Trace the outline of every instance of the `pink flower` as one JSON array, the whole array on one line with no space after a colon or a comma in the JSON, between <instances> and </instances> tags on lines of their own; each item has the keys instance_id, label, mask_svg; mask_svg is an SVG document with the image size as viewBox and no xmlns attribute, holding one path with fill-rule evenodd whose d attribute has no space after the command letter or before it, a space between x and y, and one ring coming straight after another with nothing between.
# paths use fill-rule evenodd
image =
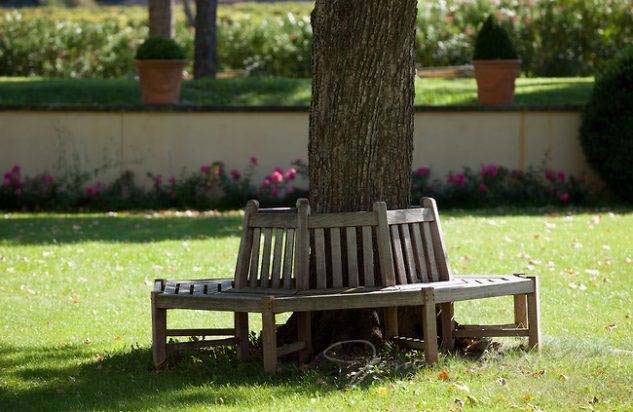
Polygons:
<instances>
[{"instance_id":1,"label":"pink flower","mask_svg":"<svg viewBox=\"0 0 633 412\"><path fill-rule=\"evenodd\" d=\"M168 182L171 186L175 185L176 181L176 178L174 176L170 176L169 180L168 178Z\"/></svg>"},{"instance_id":2,"label":"pink flower","mask_svg":"<svg viewBox=\"0 0 633 412\"><path fill-rule=\"evenodd\" d=\"M545 171L545 177L548 181L553 182L556 180L556 175L553 171L548 169L548 170Z\"/></svg>"},{"instance_id":3,"label":"pink flower","mask_svg":"<svg viewBox=\"0 0 633 412\"><path fill-rule=\"evenodd\" d=\"M570 197L568 193L566 192L561 192L563 193L559 193L558 196L559 200L563 202L563 203L567 203L568 202Z\"/></svg>"},{"instance_id":4,"label":"pink flower","mask_svg":"<svg viewBox=\"0 0 633 412\"><path fill-rule=\"evenodd\" d=\"M273 169L273 172L277 172L283 174L283 169L281 167L277 166Z\"/></svg>"},{"instance_id":5,"label":"pink flower","mask_svg":"<svg viewBox=\"0 0 633 412\"><path fill-rule=\"evenodd\" d=\"M418 177L425 177L430 175L430 168L425 166L421 166L423 167L419 167L414 173L415 176Z\"/></svg>"},{"instance_id":6,"label":"pink flower","mask_svg":"<svg viewBox=\"0 0 633 412\"><path fill-rule=\"evenodd\" d=\"M258 161L257 157L253 156L251 156L249 160L250 165L252 166L256 166L258 165Z\"/></svg>"},{"instance_id":7,"label":"pink flower","mask_svg":"<svg viewBox=\"0 0 633 412\"><path fill-rule=\"evenodd\" d=\"M43 182L48 185L51 185L54 181L54 177L49 174L44 174L42 177Z\"/></svg>"},{"instance_id":8,"label":"pink flower","mask_svg":"<svg viewBox=\"0 0 633 412\"><path fill-rule=\"evenodd\" d=\"M271 178L270 176L266 176L262 181L262 186L268 186L272 183Z\"/></svg>"},{"instance_id":9,"label":"pink flower","mask_svg":"<svg viewBox=\"0 0 633 412\"><path fill-rule=\"evenodd\" d=\"M230 171L231 178L236 181L240 179L242 175L241 175L240 171L234 169Z\"/></svg>"},{"instance_id":10,"label":"pink flower","mask_svg":"<svg viewBox=\"0 0 633 412\"><path fill-rule=\"evenodd\" d=\"M209 175L211 172L211 166L205 165L204 165L200 167L200 170L201 174L205 175Z\"/></svg>"},{"instance_id":11,"label":"pink flower","mask_svg":"<svg viewBox=\"0 0 633 412\"><path fill-rule=\"evenodd\" d=\"M560 183L564 183L566 179L566 175L563 171L559 171L556 176L558 182Z\"/></svg>"},{"instance_id":12,"label":"pink flower","mask_svg":"<svg viewBox=\"0 0 633 412\"><path fill-rule=\"evenodd\" d=\"M480 172L480 176L483 177L488 177L486 176L494 177L498 174L499 166L492 164L487 164L489 165L482 164Z\"/></svg>"},{"instance_id":13,"label":"pink flower","mask_svg":"<svg viewBox=\"0 0 633 412\"><path fill-rule=\"evenodd\" d=\"M21 171L21 167L18 165L14 165L12 169L11 168L11 173L13 173L15 175L19 175Z\"/></svg>"},{"instance_id":14,"label":"pink flower","mask_svg":"<svg viewBox=\"0 0 633 412\"><path fill-rule=\"evenodd\" d=\"M288 180L293 180L296 178L297 174L297 170L295 168L291 168L287 170L285 174L285 179Z\"/></svg>"},{"instance_id":15,"label":"pink flower","mask_svg":"<svg viewBox=\"0 0 633 412\"><path fill-rule=\"evenodd\" d=\"M463 173L454 174L451 172L447 178L447 182L454 185L461 186L463 185L465 181L465 177Z\"/></svg>"},{"instance_id":16,"label":"pink flower","mask_svg":"<svg viewBox=\"0 0 633 412\"><path fill-rule=\"evenodd\" d=\"M162 175L157 175L153 176L153 182L155 187L159 187L162 185L163 181Z\"/></svg>"},{"instance_id":17,"label":"pink flower","mask_svg":"<svg viewBox=\"0 0 633 412\"><path fill-rule=\"evenodd\" d=\"M95 185L87 187L86 190L86 195L88 195L90 197L94 196L100 193L102 189L102 184L101 182L97 182Z\"/></svg>"},{"instance_id":18,"label":"pink flower","mask_svg":"<svg viewBox=\"0 0 633 412\"><path fill-rule=\"evenodd\" d=\"M274 170L272 174L269 176L272 183L282 183L284 178L282 172L279 170Z\"/></svg>"},{"instance_id":19,"label":"pink flower","mask_svg":"<svg viewBox=\"0 0 633 412\"><path fill-rule=\"evenodd\" d=\"M488 191L489 190L487 186L483 183L482 182L479 186L478 190L483 193Z\"/></svg>"}]
</instances>

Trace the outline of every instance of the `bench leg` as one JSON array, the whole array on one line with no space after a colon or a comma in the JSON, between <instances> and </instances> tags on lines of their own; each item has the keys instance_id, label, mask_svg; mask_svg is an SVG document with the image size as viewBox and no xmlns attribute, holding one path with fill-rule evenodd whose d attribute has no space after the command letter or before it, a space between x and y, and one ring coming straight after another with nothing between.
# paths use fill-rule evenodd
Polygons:
<instances>
[{"instance_id":1,"label":"bench leg","mask_svg":"<svg viewBox=\"0 0 633 412\"><path fill-rule=\"evenodd\" d=\"M298 341L303 341L306 345L305 349L299 353L299 364L302 365L309 361L312 353L312 342L311 319L311 312L298 312L297 314L298 328L297 326L298 334Z\"/></svg>"},{"instance_id":2,"label":"bench leg","mask_svg":"<svg viewBox=\"0 0 633 412\"><path fill-rule=\"evenodd\" d=\"M442 338L442 346L444 349L449 351L453 350L454 346L453 330L454 328L454 304L451 302L440 304L441 312Z\"/></svg>"},{"instance_id":3,"label":"bench leg","mask_svg":"<svg viewBox=\"0 0 633 412\"><path fill-rule=\"evenodd\" d=\"M248 313L244 312L234 312L234 320L235 334L237 341L237 356L240 361L247 361L249 358L249 344L248 335L249 331L248 322Z\"/></svg>"},{"instance_id":4,"label":"bench leg","mask_svg":"<svg viewBox=\"0 0 633 412\"><path fill-rule=\"evenodd\" d=\"M384 310L385 332L385 338L388 339L398 336L399 332L398 321L398 307L386 307Z\"/></svg>"},{"instance_id":5,"label":"bench leg","mask_svg":"<svg viewBox=\"0 0 633 412\"><path fill-rule=\"evenodd\" d=\"M434 297L434 293L432 288L427 288L422 290L424 306L423 307L423 327L425 355L426 364L434 364L438 359L437 331L436 322L436 309Z\"/></svg>"},{"instance_id":6,"label":"bench leg","mask_svg":"<svg viewBox=\"0 0 633 412\"><path fill-rule=\"evenodd\" d=\"M164 366L166 362L166 340L167 316L166 309L158 308L157 309L155 300L156 293L151 293L152 320L152 344L153 360L155 368L160 368Z\"/></svg>"},{"instance_id":7,"label":"bench leg","mask_svg":"<svg viewBox=\"0 0 633 412\"><path fill-rule=\"evenodd\" d=\"M527 311L527 295L523 294L518 295L514 295L514 322L516 327L522 327L524 328L528 326Z\"/></svg>"},{"instance_id":8,"label":"bench leg","mask_svg":"<svg viewBox=\"0 0 633 412\"><path fill-rule=\"evenodd\" d=\"M275 314L271 311L263 311L262 316L263 354L264 370L268 373L276 373L277 369L277 344L276 333Z\"/></svg>"},{"instance_id":9,"label":"bench leg","mask_svg":"<svg viewBox=\"0 0 633 412\"><path fill-rule=\"evenodd\" d=\"M538 350L540 349L540 326L539 322L540 314L539 299L538 295L539 289L539 285L538 278L534 277L530 277L534 284L534 292L527 294L527 311L529 334L529 340L528 345L529 349Z\"/></svg>"}]
</instances>

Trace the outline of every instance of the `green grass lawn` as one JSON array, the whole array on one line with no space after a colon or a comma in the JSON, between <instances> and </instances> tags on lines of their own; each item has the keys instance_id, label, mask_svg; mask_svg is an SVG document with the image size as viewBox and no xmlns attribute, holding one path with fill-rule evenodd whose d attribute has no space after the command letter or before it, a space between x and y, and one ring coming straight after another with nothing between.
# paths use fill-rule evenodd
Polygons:
<instances>
[{"instance_id":1,"label":"green grass lawn","mask_svg":"<svg viewBox=\"0 0 633 412\"><path fill-rule=\"evenodd\" d=\"M137 81L129 79L110 80L94 79L53 79L0 77L0 104L15 105L134 105L141 104ZM182 104L225 105L277 105L286 106L309 105L311 91L310 79L300 79L261 77L250 77L237 79L184 81L182 100ZM593 78L520 78L517 82L515 103L533 105L560 104L585 104L593 86ZM420 105L466 105L477 104L475 79L416 79L416 93L415 104Z\"/></svg>"},{"instance_id":2,"label":"green grass lawn","mask_svg":"<svg viewBox=\"0 0 633 412\"><path fill-rule=\"evenodd\" d=\"M631 285L633 270L633 211L557 211L546 213L510 209L506 211L447 212L443 221L453 268L458 273L483 273L504 274L519 271L541 275L541 302L544 343L541 354L518 351L519 340L503 340L502 350L475 361L442 354L439 364L354 387L342 384L335 374L322 375L312 370L300 372L291 364L283 364L283 372L274 378L263 375L261 362L238 364L232 353L183 357L169 369L157 373L151 368L149 292L154 278L225 277L233 272L241 219L237 213L192 217L134 214L0 214L0 410L259 410L493 410L497 411L584 410L633 410L633 289ZM462 322L487 321L494 323L511 321L512 299L500 298L456 305L457 319ZM188 312L169 317L173 327L209 326L230 327L231 315ZM251 316L251 328L258 330L259 318ZM438 379L441 370L448 374L448 380Z\"/></svg>"}]
</instances>

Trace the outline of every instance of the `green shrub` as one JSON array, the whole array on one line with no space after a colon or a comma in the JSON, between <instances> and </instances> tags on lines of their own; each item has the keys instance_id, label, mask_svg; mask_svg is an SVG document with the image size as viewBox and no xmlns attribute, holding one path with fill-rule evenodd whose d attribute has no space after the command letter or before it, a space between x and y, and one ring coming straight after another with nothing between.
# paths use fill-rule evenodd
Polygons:
<instances>
[{"instance_id":1,"label":"green shrub","mask_svg":"<svg viewBox=\"0 0 633 412\"><path fill-rule=\"evenodd\" d=\"M603 180L618 195L628 201L633 201L633 129L633 45L623 51L596 80L591 98L583 113L580 137L583 150L588 161Z\"/></svg>"},{"instance_id":2,"label":"green shrub","mask_svg":"<svg viewBox=\"0 0 633 412\"><path fill-rule=\"evenodd\" d=\"M499 24L507 30L522 60L522 72L530 76L587 76L599 71L607 60L626 45L633 43L633 16L629 0L499 0L445 0L420 2L418 6L416 41L416 62L423 66L441 66L469 63L473 55L473 45L477 27L486 16L494 13ZM147 9L143 7L51 8L5 10L0 20L0 76L35 75L49 77L117 77L134 75L134 52L147 36ZM312 31L309 16L313 4L309 2L284 2L280 3L240 3L233 5L221 4L218 10L218 52L220 69L248 69L256 73L288 77L310 77ZM181 8L176 7L175 39L184 49L191 63L193 54L193 32L185 23Z\"/></svg>"},{"instance_id":3,"label":"green shrub","mask_svg":"<svg viewBox=\"0 0 633 412\"><path fill-rule=\"evenodd\" d=\"M518 59L517 53L507 31L497 23L491 14L485 21L476 37L475 42L473 59L476 60Z\"/></svg>"},{"instance_id":4,"label":"green shrub","mask_svg":"<svg viewBox=\"0 0 633 412\"><path fill-rule=\"evenodd\" d=\"M185 59L185 51L171 38L157 36L148 38L138 49L135 58L139 60L159 60L163 59L168 60L181 60Z\"/></svg>"}]
</instances>

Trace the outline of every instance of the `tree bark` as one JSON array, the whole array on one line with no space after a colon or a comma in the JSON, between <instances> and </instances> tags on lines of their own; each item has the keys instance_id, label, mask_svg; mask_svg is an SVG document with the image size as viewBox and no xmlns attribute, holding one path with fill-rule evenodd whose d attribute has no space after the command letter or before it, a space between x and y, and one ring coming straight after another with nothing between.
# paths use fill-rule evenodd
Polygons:
<instances>
[{"instance_id":1,"label":"tree bark","mask_svg":"<svg viewBox=\"0 0 633 412\"><path fill-rule=\"evenodd\" d=\"M195 34L194 53L194 78L211 77L215 77L217 69L216 38L216 30L217 0L196 0Z\"/></svg>"},{"instance_id":2,"label":"tree bark","mask_svg":"<svg viewBox=\"0 0 633 412\"><path fill-rule=\"evenodd\" d=\"M172 0L149 0L149 36L160 36L172 38L174 35L173 7Z\"/></svg>"},{"instance_id":3,"label":"tree bark","mask_svg":"<svg viewBox=\"0 0 633 412\"><path fill-rule=\"evenodd\" d=\"M181 0L183 6L183 10L185 14L187 25L189 27L195 27L195 17L191 8L190 1L188 0Z\"/></svg>"},{"instance_id":4,"label":"tree bark","mask_svg":"<svg viewBox=\"0 0 633 412\"><path fill-rule=\"evenodd\" d=\"M414 49L417 0L317 0L312 14L313 42L312 62L313 76L309 132L309 172L311 209L316 212L330 212L371 210L373 202L379 200L386 201L389 208L404 208L410 206L410 181L413 147L414 103ZM364 310L313 313L312 320L314 350L318 352L333 342L350 339L383 340L381 312ZM412 322L404 322L405 329L413 329L418 320L415 311L411 311Z\"/></svg>"}]
</instances>

